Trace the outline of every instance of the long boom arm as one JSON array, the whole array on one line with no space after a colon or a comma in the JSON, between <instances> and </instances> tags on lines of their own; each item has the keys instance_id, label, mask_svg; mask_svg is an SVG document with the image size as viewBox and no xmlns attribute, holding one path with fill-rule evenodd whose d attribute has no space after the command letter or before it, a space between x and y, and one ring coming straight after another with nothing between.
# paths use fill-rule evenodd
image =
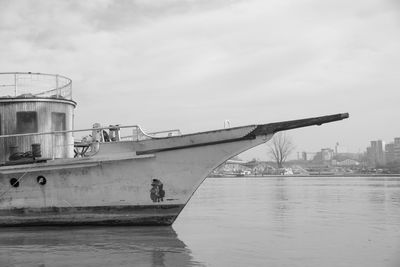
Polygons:
<instances>
[{"instance_id":1,"label":"long boom arm","mask_svg":"<svg viewBox=\"0 0 400 267\"><path fill-rule=\"evenodd\" d=\"M255 136L269 134L273 134L277 132L282 131L305 127L316 125L321 125L325 123L328 123L345 119L350 117L348 113L341 113L337 114L331 115L309 118L296 120L287 121L258 125L256 129L249 134L251 136Z\"/></svg>"}]
</instances>

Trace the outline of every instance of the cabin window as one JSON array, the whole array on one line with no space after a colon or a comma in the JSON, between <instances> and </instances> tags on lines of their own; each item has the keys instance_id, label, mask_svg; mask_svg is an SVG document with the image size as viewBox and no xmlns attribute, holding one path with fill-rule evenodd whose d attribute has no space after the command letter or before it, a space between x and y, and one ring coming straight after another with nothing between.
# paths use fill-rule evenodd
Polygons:
<instances>
[{"instance_id":1,"label":"cabin window","mask_svg":"<svg viewBox=\"0 0 400 267\"><path fill-rule=\"evenodd\" d=\"M53 112L52 113L52 130L55 131L62 131L66 130L66 117L65 113Z\"/></svg>"},{"instance_id":2,"label":"cabin window","mask_svg":"<svg viewBox=\"0 0 400 267\"><path fill-rule=\"evenodd\" d=\"M26 133L33 133L38 132L37 112L31 111L27 111L25 112L17 112L17 133L21 134Z\"/></svg>"}]
</instances>

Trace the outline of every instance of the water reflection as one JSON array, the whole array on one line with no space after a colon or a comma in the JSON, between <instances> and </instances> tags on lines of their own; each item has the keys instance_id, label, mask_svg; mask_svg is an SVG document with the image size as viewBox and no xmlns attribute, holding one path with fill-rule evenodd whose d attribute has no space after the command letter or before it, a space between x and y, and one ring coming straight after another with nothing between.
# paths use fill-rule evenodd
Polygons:
<instances>
[{"instance_id":1,"label":"water reflection","mask_svg":"<svg viewBox=\"0 0 400 267\"><path fill-rule=\"evenodd\" d=\"M286 180L281 178L277 178L276 181L275 186L275 197L276 198L272 199L272 203L274 203L274 215L275 221L279 222L280 227L282 231L284 231L286 227L286 222L289 218L290 210L289 196L288 191L288 187L286 184Z\"/></svg>"},{"instance_id":2,"label":"water reflection","mask_svg":"<svg viewBox=\"0 0 400 267\"><path fill-rule=\"evenodd\" d=\"M400 266L400 179L387 178L351 177L250 177L248 178L217 178L209 179L200 187L180 216L174 226L182 239L188 244L196 257L210 266L308 266L312 267L327 266Z\"/></svg>"},{"instance_id":3,"label":"water reflection","mask_svg":"<svg viewBox=\"0 0 400 267\"><path fill-rule=\"evenodd\" d=\"M340 177L258 177L256 178L237 178L207 179L178 218L173 227L133 227L89 228L54 228L46 230L42 228L0 228L0 267L7 266L191 266L195 265L218 266L360 266L400 266L400 179L388 178Z\"/></svg>"},{"instance_id":4,"label":"water reflection","mask_svg":"<svg viewBox=\"0 0 400 267\"><path fill-rule=\"evenodd\" d=\"M0 266L121 266L197 266L201 264L194 261L188 248L178 237L172 227L98 227L92 228L88 227L72 228L53 227L47 229L32 227L30 228L6 228L0 229Z\"/></svg>"}]
</instances>

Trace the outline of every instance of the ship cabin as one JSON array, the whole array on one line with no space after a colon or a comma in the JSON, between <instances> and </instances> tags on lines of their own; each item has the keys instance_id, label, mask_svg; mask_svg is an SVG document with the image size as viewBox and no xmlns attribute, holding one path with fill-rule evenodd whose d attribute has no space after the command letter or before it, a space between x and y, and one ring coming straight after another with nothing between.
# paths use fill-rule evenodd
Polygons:
<instances>
[{"instance_id":1,"label":"ship cabin","mask_svg":"<svg viewBox=\"0 0 400 267\"><path fill-rule=\"evenodd\" d=\"M10 162L25 162L35 158L70 158L74 156L74 144L72 132L66 132L73 129L73 119L76 102L72 100L72 81L68 78L60 75L56 75L36 73L0 73L0 137L0 164ZM60 131L63 133L53 134L41 134Z\"/></svg>"},{"instance_id":2,"label":"ship cabin","mask_svg":"<svg viewBox=\"0 0 400 267\"><path fill-rule=\"evenodd\" d=\"M107 142L136 141L160 137L180 135L180 130L171 130L154 133L144 133L138 125L128 126L111 125L107 127L103 127L96 122L91 129L74 130L74 110L77 104L72 98L72 80L64 76L53 74L13 72L8 73L0 73L0 166L32 163L58 159L65 159L77 157L88 157L94 154L99 148L99 144ZM74 141L75 132L88 132L85 136L78 141ZM121 137L120 129L129 129L130 135Z\"/></svg>"}]
</instances>

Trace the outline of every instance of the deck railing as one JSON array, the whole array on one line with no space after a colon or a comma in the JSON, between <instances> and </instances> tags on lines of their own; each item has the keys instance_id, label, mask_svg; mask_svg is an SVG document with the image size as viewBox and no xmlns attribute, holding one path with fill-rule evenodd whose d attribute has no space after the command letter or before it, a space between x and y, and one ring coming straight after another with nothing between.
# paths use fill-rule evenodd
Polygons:
<instances>
[{"instance_id":1,"label":"deck railing","mask_svg":"<svg viewBox=\"0 0 400 267\"><path fill-rule=\"evenodd\" d=\"M139 125L118 126L100 127L73 130L53 131L47 132L18 134L0 135L0 140L7 138L50 135L52 136L52 140L51 144L52 148L52 159L54 159L57 152L56 148L61 146L57 145L55 140L57 136L69 133L87 132L91 132L92 134L89 139L82 140L76 141L72 144L66 144L61 147L87 147L92 150L95 148L94 144L106 142L104 138L103 131L108 130L110 134L112 130L120 132L121 129L131 129L132 134L125 136L118 136L118 138L114 140L108 140L112 142L131 141L141 141L151 139L163 138L168 137L174 136L181 135L180 131L176 129L174 130L150 133L145 133ZM75 156L77 156L77 151L75 151ZM78 154L79 156L83 156L83 154ZM94 152L93 150L88 152Z\"/></svg>"},{"instance_id":2,"label":"deck railing","mask_svg":"<svg viewBox=\"0 0 400 267\"><path fill-rule=\"evenodd\" d=\"M146 133L146 136L149 138L162 138L176 136L180 136L181 134L180 130L178 129L174 129L172 130L160 131L156 132ZM141 134L134 133L133 135L132 135L121 137L122 140L135 140L136 137Z\"/></svg>"},{"instance_id":3,"label":"deck railing","mask_svg":"<svg viewBox=\"0 0 400 267\"><path fill-rule=\"evenodd\" d=\"M56 74L33 73L29 72L5 72L0 74L0 97L21 98L31 97L46 98L55 98L72 100L72 80L64 76Z\"/></svg>"}]
</instances>

